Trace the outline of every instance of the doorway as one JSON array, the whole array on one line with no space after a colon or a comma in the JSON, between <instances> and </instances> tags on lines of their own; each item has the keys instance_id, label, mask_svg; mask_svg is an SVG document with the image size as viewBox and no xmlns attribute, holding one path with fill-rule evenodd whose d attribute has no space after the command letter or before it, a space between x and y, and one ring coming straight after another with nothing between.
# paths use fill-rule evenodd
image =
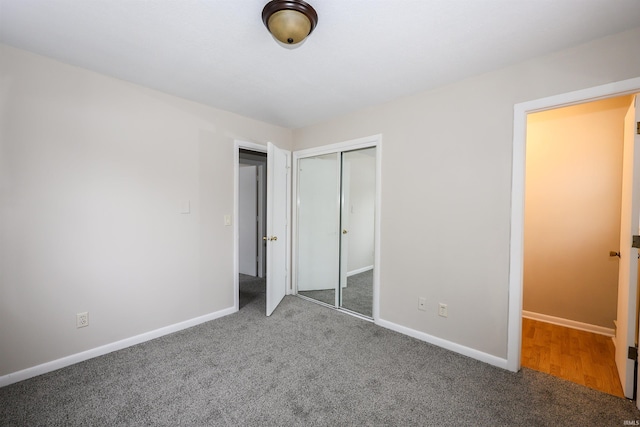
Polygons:
<instances>
[{"instance_id":1,"label":"doorway","mask_svg":"<svg viewBox=\"0 0 640 427\"><path fill-rule=\"evenodd\" d=\"M252 282L250 301L255 300L260 303L251 305L264 307L267 317L271 315L290 289L290 272L291 236L290 232L291 190L291 152L279 148L269 141L266 146L248 142L236 140L234 152L234 220L225 215L225 226L233 225L234 247L233 262L234 306L236 311L240 309L240 278L247 279ZM261 169L264 173L266 184L256 184L257 199L254 204L251 194L242 204L248 205L242 215L247 217L248 230L242 230L246 238L246 247L250 247L246 264L248 274L240 277L240 235L241 175L246 174L240 169L248 169L247 177L253 174L252 166L256 166L256 183L260 180ZM246 179L248 189L252 191L253 185L250 179ZM255 268L252 258L256 253ZM244 158L241 166L241 151ZM263 161L266 154L266 168ZM267 206L264 214L263 204ZM256 224L253 223L254 213Z\"/></svg>"},{"instance_id":2,"label":"doorway","mask_svg":"<svg viewBox=\"0 0 640 427\"><path fill-rule=\"evenodd\" d=\"M239 237L238 241L239 295L239 309L258 298L266 296L266 242L262 238L266 233L267 208L266 210L267 187L266 179L267 153L240 148L239 153L238 186L238 221Z\"/></svg>"},{"instance_id":3,"label":"doorway","mask_svg":"<svg viewBox=\"0 0 640 427\"><path fill-rule=\"evenodd\" d=\"M632 97L627 95L528 114L527 120L524 246L523 315L522 366L557 376L602 391L622 397L622 391L615 367L615 348L611 339L615 334L619 261L609 255L610 250L617 254L620 243L620 216L622 187L623 125Z\"/></svg>"},{"instance_id":4,"label":"doorway","mask_svg":"<svg viewBox=\"0 0 640 427\"><path fill-rule=\"evenodd\" d=\"M296 216L295 283L297 294L304 298L371 320L377 317L377 267L378 254L376 250L379 222L378 208L379 200L379 136L367 139L344 143L295 153L295 195L297 204Z\"/></svg>"},{"instance_id":5,"label":"doorway","mask_svg":"<svg viewBox=\"0 0 640 427\"><path fill-rule=\"evenodd\" d=\"M514 108L514 134L511 217L511 251L510 258L507 366L509 370L516 371L520 370L520 362L522 338L522 311L524 248L524 203L526 128L527 115L535 112L597 100L636 93L640 90L640 77L601 86L518 104ZM627 324L634 328L635 318L630 313L635 312L636 298L636 280L628 280L622 301L622 305L633 306L633 311L630 306L628 311L621 312L621 300L619 295L618 306L617 327L618 331ZM628 264L633 271L631 262L635 262L635 269L637 274L636 249L629 249L630 226L625 232L621 232L622 236L620 247L625 247L626 259L620 259L620 277L622 277L623 266ZM640 139L631 137L631 143L627 144L628 137L627 122L625 117L625 151L628 145L634 153L633 147ZM630 168L625 163L625 167L634 176L633 171L638 170L635 165L640 163L636 157L631 156L633 160ZM620 336L623 342L633 345L633 341L625 331ZM616 361L619 353L626 353L626 345L617 344L616 349ZM629 362L622 376L628 381L630 371L633 382L633 372L628 369ZM623 177L623 190L624 182L629 178ZM628 218L632 211L629 207ZM625 226L624 216L621 223ZM635 194L635 182L632 186ZM631 191L627 191L629 195L631 199ZM627 211L623 207L622 214ZM621 364L617 363L619 370ZM621 287L624 281L620 281Z\"/></svg>"}]
</instances>

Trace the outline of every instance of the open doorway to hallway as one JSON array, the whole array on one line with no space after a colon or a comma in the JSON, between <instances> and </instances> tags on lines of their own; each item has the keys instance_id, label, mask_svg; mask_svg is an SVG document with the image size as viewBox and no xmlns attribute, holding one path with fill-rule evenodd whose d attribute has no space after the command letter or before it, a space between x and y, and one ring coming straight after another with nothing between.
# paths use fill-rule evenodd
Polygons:
<instances>
[{"instance_id":1,"label":"open doorway to hallway","mask_svg":"<svg viewBox=\"0 0 640 427\"><path fill-rule=\"evenodd\" d=\"M622 391L615 364L615 349L611 337L615 334L618 276L618 256L609 257L609 252L619 252L622 183L623 137L624 118L633 98L629 95L529 114L527 122L524 240L523 323L521 362L523 366L549 373L621 397Z\"/></svg>"},{"instance_id":2,"label":"open doorway to hallway","mask_svg":"<svg viewBox=\"0 0 640 427\"><path fill-rule=\"evenodd\" d=\"M266 227L267 211L266 207L267 187L266 179L267 157L266 153L239 148L238 187L238 226L239 238L238 242L239 294L239 308L241 309L249 303L258 299L266 299L266 242L262 239L266 234ZM264 302L260 309L264 310Z\"/></svg>"}]
</instances>

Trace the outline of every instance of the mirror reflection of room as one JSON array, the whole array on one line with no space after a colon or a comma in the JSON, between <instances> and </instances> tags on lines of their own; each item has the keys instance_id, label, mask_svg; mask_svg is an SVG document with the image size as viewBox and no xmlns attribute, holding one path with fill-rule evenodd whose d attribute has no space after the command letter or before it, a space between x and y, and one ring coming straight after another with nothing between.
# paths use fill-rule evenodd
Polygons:
<instances>
[{"instance_id":1,"label":"mirror reflection of room","mask_svg":"<svg viewBox=\"0 0 640 427\"><path fill-rule=\"evenodd\" d=\"M372 317L373 294L374 238L375 204L376 150L374 147L340 153L333 153L300 159L298 165L299 169L298 212L298 294L329 305L349 310L367 317Z\"/></svg>"}]
</instances>

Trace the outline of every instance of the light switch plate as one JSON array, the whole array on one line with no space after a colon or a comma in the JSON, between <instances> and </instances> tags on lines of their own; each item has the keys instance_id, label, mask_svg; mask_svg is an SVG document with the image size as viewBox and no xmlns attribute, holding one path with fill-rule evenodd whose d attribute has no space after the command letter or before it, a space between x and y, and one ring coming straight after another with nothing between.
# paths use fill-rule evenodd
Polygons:
<instances>
[{"instance_id":1,"label":"light switch plate","mask_svg":"<svg viewBox=\"0 0 640 427\"><path fill-rule=\"evenodd\" d=\"M232 224L231 219L231 215L224 215L224 225L227 226L231 226Z\"/></svg>"},{"instance_id":2,"label":"light switch plate","mask_svg":"<svg viewBox=\"0 0 640 427\"><path fill-rule=\"evenodd\" d=\"M190 212L190 200L189 202L188 200L181 203L181 213L184 214L189 214Z\"/></svg>"}]
</instances>

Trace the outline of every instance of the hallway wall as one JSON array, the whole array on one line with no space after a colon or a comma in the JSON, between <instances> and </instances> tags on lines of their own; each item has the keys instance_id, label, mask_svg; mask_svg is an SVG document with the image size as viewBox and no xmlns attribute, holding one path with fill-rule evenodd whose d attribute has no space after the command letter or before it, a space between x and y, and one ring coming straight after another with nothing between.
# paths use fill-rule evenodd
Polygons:
<instances>
[{"instance_id":1,"label":"hallway wall","mask_svg":"<svg viewBox=\"0 0 640 427\"><path fill-rule=\"evenodd\" d=\"M630 95L531 114L527 122L524 271L523 310L613 329L617 306L618 258L609 256L609 251L619 251L623 132L624 117L632 99Z\"/></svg>"}]
</instances>

